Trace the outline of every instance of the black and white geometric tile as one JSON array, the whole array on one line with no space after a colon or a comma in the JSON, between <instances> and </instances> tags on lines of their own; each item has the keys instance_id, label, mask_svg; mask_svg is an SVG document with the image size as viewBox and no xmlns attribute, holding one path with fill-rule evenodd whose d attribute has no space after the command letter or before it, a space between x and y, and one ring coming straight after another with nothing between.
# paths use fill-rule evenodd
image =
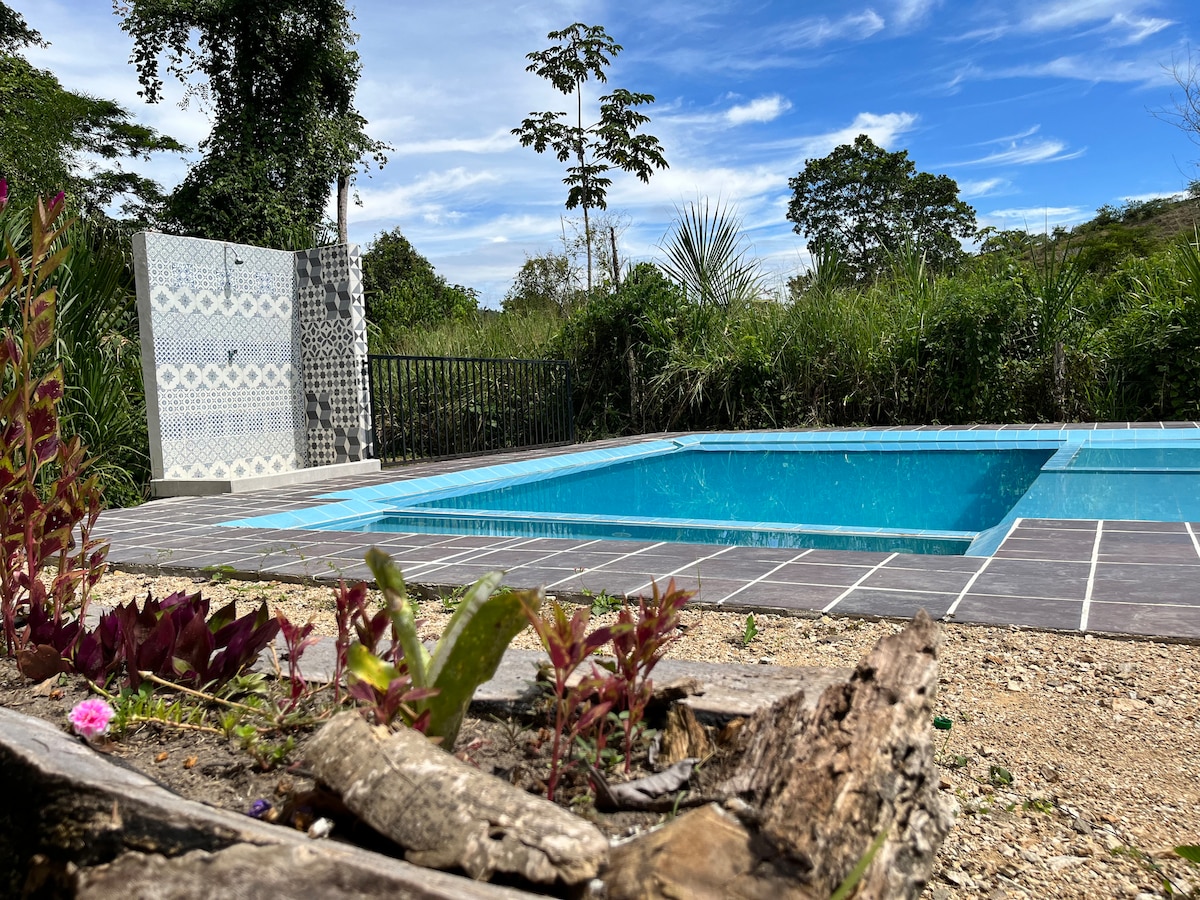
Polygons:
<instances>
[{"instance_id":1,"label":"black and white geometric tile","mask_svg":"<svg viewBox=\"0 0 1200 900\"><path fill-rule=\"evenodd\" d=\"M143 232L134 238L143 370L146 385L153 476L157 479L221 479L280 473L323 464L364 459L370 411L365 381L366 335L360 256L356 246L343 246L293 252Z\"/></svg>"}]
</instances>

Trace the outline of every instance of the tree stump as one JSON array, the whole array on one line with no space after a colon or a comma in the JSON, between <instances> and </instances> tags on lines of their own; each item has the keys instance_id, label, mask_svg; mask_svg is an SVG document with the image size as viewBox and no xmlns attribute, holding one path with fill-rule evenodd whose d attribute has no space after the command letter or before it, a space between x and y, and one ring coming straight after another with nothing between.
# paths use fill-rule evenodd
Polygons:
<instances>
[{"instance_id":1,"label":"tree stump","mask_svg":"<svg viewBox=\"0 0 1200 900\"><path fill-rule=\"evenodd\" d=\"M857 898L917 898L931 875L936 853L953 821L939 792L931 725L937 677L937 627L923 611L904 632L881 640L845 684L826 689L812 714L806 712L802 695L787 697L753 715L741 732L742 751L726 790L741 801L727 804L743 813L740 825L715 807L689 812L656 833L616 848L606 877L610 900L663 898L683 896L745 898L827 898L870 851L877 836L885 834L859 884Z\"/></svg>"}]
</instances>

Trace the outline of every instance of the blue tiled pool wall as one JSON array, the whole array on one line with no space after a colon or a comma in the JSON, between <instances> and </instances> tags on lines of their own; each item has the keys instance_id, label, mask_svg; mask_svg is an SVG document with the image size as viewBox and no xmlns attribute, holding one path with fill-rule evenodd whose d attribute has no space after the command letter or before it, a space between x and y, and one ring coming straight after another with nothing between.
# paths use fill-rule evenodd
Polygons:
<instances>
[{"instance_id":1,"label":"blue tiled pool wall","mask_svg":"<svg viewBox=\"0 0 1200 900\"><path fill-rule=\"evenodd\" d=\"M1073 470L1071 463L1082 448L1142 450L1158 446L1185 449L1187 444L1200 449L1200 430L1193 428L1081 428L902 430L699 434L620 447L577 452L395 482L324 495L318 499L337 501L303 510L223 523L230 526L335 530L360 529L363 521L404 513L402 509L438 493L477 489L481 485L512 478L535 480L556 472L607 465L613 462L668 453L687 447L702 449L767 449L773 446L817 447L824 444L848 451L1044 448L1054 452L1034 484L998 526L980 534L956 532L894 532L890 530L814 525L785 525L786 532L852 537L875 534L886 541L905 536L943 545L941 550L914 549L909 552L958 552L969 541L968 555L988 555L1019 518L1115 518L1181 521L1200 519L1200 482L1192 472L1120 470ZM696 521L628 519L628 525L705 529L707 534L737 528L737 524ZM413 521L423 527L403 530L433 530L471 527L442 516L441 524ZM1193 479L1185 486L1180 478Z\"/></svg>"}]
</instances>

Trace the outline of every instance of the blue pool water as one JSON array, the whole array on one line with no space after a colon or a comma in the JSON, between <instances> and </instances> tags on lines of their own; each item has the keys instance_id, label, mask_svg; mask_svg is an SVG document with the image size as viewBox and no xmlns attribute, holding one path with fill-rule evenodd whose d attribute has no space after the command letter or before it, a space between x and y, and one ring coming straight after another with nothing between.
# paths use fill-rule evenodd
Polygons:
<instances>
[{"instance_id":1,"label":"blue pool water","mask_svg":"<svg viewBox=\"0 0 1200 900\"><path fill-rule=\"evenodd\" d=\"M414 504L416 508L467 511L496 511L750 523L765 522L817 524L922 531L976 532L996 525L1033 482L1053 451L1040 449L983 450L759 449L705 449L701 447L543 478L464 491Z\"/></svg>"},{"instance_id":2,"label":"blue pool water","mask_svg":"<svg viewBox=\"0 0 1200 900\"><path fill-rule=\"evenodd\" d=\"M1200 521L1200 429L1066 429L1002 429L706 434L531 459L353 489L320 497L325 503L295 511L223 523L243 527L656 541L981 555L992 553L1017 518Z\"/></svg>"}]
</instances>

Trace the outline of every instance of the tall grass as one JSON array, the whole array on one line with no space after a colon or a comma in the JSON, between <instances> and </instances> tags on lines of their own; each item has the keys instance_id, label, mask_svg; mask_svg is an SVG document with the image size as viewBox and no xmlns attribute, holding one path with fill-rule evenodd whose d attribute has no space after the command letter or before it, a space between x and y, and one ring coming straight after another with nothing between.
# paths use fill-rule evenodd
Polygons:
<instances>
[{"instance_id":1,"label":"tall grass","mask_svg":"<svg viewBox=\"0 0 1200 900\"><path fill-rule=\"evenodd\" d=\"M502 358L537 358L544 355L545 350L563 325L563 321L556 311L535 309L521 312L499 313L484 310L463 319L446 320L433 327L408 329L397 333L390 344L385 345L378 335L370 336L370 348L372 353L418 356L444 356Z\"/></svg>"}]
</instances>

